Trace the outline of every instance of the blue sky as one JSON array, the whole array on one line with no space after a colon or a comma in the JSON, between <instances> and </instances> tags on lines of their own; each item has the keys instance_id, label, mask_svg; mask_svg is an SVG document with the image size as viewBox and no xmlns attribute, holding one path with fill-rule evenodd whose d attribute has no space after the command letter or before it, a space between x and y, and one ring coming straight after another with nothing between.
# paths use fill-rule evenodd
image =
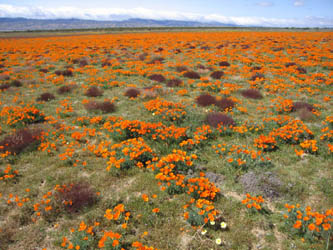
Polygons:
<instances>
[{"instance_id":1,"label":"blue sky","mask_svg":"<svg viewBox=\"0 0 333 250\"><path fill-rule=\"evenodd\" d=\"M255 0L169 0L165 1L153 0L119 0L115 1L111 0L58 0L54 1L32 0L0 0L0 17L54 18L77 18L107 20L135 18L169 19L182 20L215 21L232 23L244 25L283 26L322 27L333 27L333 0L269 0L265 1Z\"/></svg>"}]
</instances>

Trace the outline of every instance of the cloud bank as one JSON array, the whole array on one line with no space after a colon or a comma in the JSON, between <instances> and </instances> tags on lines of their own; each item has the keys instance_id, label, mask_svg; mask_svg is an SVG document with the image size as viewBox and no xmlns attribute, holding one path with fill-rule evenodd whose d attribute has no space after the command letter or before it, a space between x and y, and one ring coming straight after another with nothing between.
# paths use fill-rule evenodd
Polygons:
<instances>
[{"instance_id":1,"label":"cloud bank","mask_svg":"<svg viewBox=\"0 0 333 250\"><path fill-rule=\"evenodd\" d=\"M5 4L0 4L0 17L20 17L38 19L61 19L74 18L90 20L125 20L131 18L137 18L163 20L178 20L189 21L212 22L218 22L230 24L249 26L289 27L333 27L333 18L313 17L308 17L301 19L287 19L275 18L253 17L231 17L215 14L204 15L196 13L169 11L158 11L150 9L142 8L125 9L119 8L91 8L87 9L74 7L44 8L42 7L16 6Z\"/></svg>"}]
</instances>

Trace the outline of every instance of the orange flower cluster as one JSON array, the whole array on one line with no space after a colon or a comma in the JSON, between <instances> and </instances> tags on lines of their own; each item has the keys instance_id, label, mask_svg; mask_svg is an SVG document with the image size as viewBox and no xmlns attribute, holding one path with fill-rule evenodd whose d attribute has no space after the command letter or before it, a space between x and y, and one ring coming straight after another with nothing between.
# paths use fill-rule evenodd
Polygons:
<instances>
[{"instance_id":1,"label":"orange flower cluster","mask_svg":"<svg viewBox=\"0 0 333 250\"><path fill-rule=\"evenodd\" d=\"M305 234L310 231L310 235L315 238L323 238L327 237L327 231L329 236L333 231L333 208L329 209L322 213L312 211L312 207L308 206L304 209L298 203L296 206L294 205L285 204L285 208L287 208L287 212L284 216L288 223L289 223L302 234Z\"/></svg>"},{"instance_id":2,"label":"orange flower cluster","mask_svg":"<svg viewBox=\"0 0 333 250\"><path fill-rule=\"evenodd\" d=\"M215 200L217 194L220 193L220 189L216 187L214 183L210 182L208 178L203 177L205 173L201 173L202 177L194 178L189 178L186 185L187 193L196 199L200 199Z\"/></svg>"},{"instance_id":3,"label":"orange flower cluster","mask_svg":"<svg viewBox=\"0 0 333 250\"><path fill-rule=\"evenodd\" d=\"M109 161L107 163L108 167L107 168L108 172L113 166L119 169L126 169L130 168L134 166L141 168L150 164L151 164L152 160L154 161L154 155L151 148L149 147L141 137L137 138L129 139L120 143L112 145L111 148Z\"/></svg>"},{"instance_id":4,"label":"orange flower cluster","mask_svg":"<svg viewBox=\"0 0 333 250\"><path fill-rule=\"evenodd\" d=\"M114 137L119 138L125 139L138 137L143 136L156 140L168 141L170 142L180 140L186 136L187 128L180 128L173 125L169 126L165 126L162 122L156 123L152 123L135 120L134 121L126 120L120 117L109 117L108 120L104 123L103 128L113 135Z\"/></svg>"},{"instance_id":5,"label":"orange flower cluster","mask_svg":"<svg viewBox=\"0 0 333 250\"><path fill-rule=\"evenodd\" d=\"M120 220L123 216L124 214L124 220L127 221L128 221L130 216L130 212L126 212L125 209L124 204L119 204L112 209L114 210L108 209L106 211L104 217L108 219L109 220Z\"/></svg>"},{"instance_id":6,"label":"orange flower cluster","mask_svg":"<svg viewBox=\"0 0 333 250\"><path fill-rule=\"evenodd\" d=\"M31 201L29 200L31 199L27 197L25 198L19 198L19 196L17 195L14 196L11 192L8 196L7 202L8 206L10 204L15 204L19 207L22 207L24 203Z\"/></svg>"},{"instance_id":7,"label":"orange flower cluster","mask_svg":"<svg viewBox=\"0 0 333 250\"><path fill-rule=\"evenodd\" d=\"M209 200L205 199L196 199L192 198L188 204L184 205L184 209L189 211L185 212L183 216L184 216L185 220L189 221L190 224L194 226L199 226L205 224L206 224L210 221L215 221L216 218L219 213L219 212L215 207L213 202ZM191 220L196 217L197 219Z\"/></svg>"},{"instance_id":8,"label":"orange flower cluster","mask_svg":"<svg viewBox=\"0 0 333 250\"><path fill-rule=\"evenodd\" d=\"M287 143L296 144L297 144L303 139L307 139L313 137L313 132L300 120L292 120L285 125L279 128L272 131L269 135L276 138L281 140Z\"/></svg>"},{"instance_id":9,"label":"orange flower cluster","mask_svg":"<svg viewBox=\"0 0 333 250\"><path fill-rule=\"evenodd\" d=\"M251 196L250 194L246 194L246 197L243 201L242 199L242 204L247 205L245 206L249 209L253 208L257 211L259 211L263 208L262 207L261 203L262 204L264 203L264 199L260 196L256 197L257 196Z\"/></svg>"},{"instance_id":10,"label":"orange flower cluster","mask_svg":"<svg viewBox=\"0 0 333 250\"><path fill-rule=\"evenodd\" d=\"M135 247L135 250L159 250L159 249L152 247L146 246L141 243L137 241L132 243L132 247Z\"/></svg>"},{"instance_id":11,"label":"orange flower cluster","mask_svg":"<svg viewBox=\"0 0 333 250\"><path fill-rule=\"evenodd\" d=\"M271 136L260 135L258 138L254 139L254 146L266 152L267 151L272 151L276 149L277 147L277 142L275 138Z\"/></svg>"},{"instance_id":12,"label":"orange flower cluster","mask_svg":"<svg viewBox=\"0 0 333 250\"><path fill-rule=\"evenodd\" d=\"M105 242L111 242L109 243L113 248L119 247L120 243L119 242L120 237L121 239L121 235L112 231L105 231L104 234L100 240L99 239L98 246L100 248L104 248L105 246ZM121 250L125 249L123 248L121 248ZM108 247L107 249L109 249Z\"/></svg>"},{"instance_id":13,"label":"orange flower cluster","mask_svg":"<svg viewBox=\"0 0 333 250\"><path fill-rule=\"evenodd\" d=\"M60 107L57 107L56 110L56 114L58 114L58 117L61 118L67 117L72 115L74 111L72 104L69 99L65 99L60 101Z\"/></svg>"},{"instance_id":14,"label":"orange flower cluster","mask_svg":"<svg viewBox=\"0 0 333 250\"><path fill-rule=\"evenodd\" d=\"M77 229L76 231L73 227L71 230L71 233L76 236L76 238L75 242L79 242L77 243L72 243L67 237L63 237L62 244L61 242L61 247L68 249L73 249L77 250L81 249L80 242L87 242L92 240L92 236L93 238L95 235L94 231L96 227L98 227L100 223L96 222L95 222L93 226L89 226L83 221L82 220L80 224ZM75 241L73 240L72 240L73 242Z\"/></svg>"},{"instance_id":15,"label":"orange flower cluster","mask_svg":"<svg viewBox=\"0 0 333 250\"><path fill-rule=\"evenodd\" d=\"M191 138L183 141L179 144L181 147L185 147L187 149L191 149L196 145L198 145L207 140L210 139L211 136L213 132L210 126L208 125L203 125L199 127L198 127L193 134L193 139Z\"/></svg>"},{"instance_id":16,"label":"orange flower cluster","mask_svg":"<svg viewBox=\"0 0 333 250\"><path fill-rule=\"evenodd\" d=\"M29 124L45 121L45 114L35 107L30 105L27 105L23 107L17 106L11 106L3 107L0 113L1 118L2 117L7 117L7 119L6 124L10 126L23 126Z\"/></svg>"},{"instance_id":17,"label":"orange flower cluster","mask_svg":"<svg viewBox=\"0 0 333 250\"><path fill-rule=\"evenodd\" d=\"M300 143L301 148L305 150L307 152L312 154L316 154L318 152L318 148L316 142L317 144L316 140L304 140L304 141Z\"/></svg>"},{"instance_id":18,"label":"orange flower cluster","mask_svg":"<svg viewBox=\"0 0 333 250\"><path fill-rule=\"evenodd\" d=\"M327 116L325 120L321 123L325 126L321 131L323 133L320 138L321 140L325 140L331 142L333 142L333 116Z\"/></svg>"},{"instance_id":19,"label":"orange flower cluster","mask_svg":"<svg viewBox=\"0 0 333 250\"><path fill-rule=\"evenodd\" d=\"M234 145L228 146L225 144L219 144L217 145L213 145L212 147L215 151L221 158L225 156L228 163L233 167L240 167L244 169L251 168L249 167L264 166L271 166L271 158L262 156L263 152L261 151L257 151L249 149L246 145Z\"/></svg>"},{"instance_id":20,"label":"orange flower cluster","mask_svg":"<svg viewBox=\"0 0 333 250\"><path fill-rule=\"evenodd\" d=\"M12 169L11 165L8 164L6 168L4 170L0 169L0 181L5 180L13 179L13 178L17 177L19 173L18 170L16 170Z\"/></svg>"},{"instance_id":21,"label":"orange flower cluster","mask_svg":"<svg viewBox=\"0 0 333 250\"><path fill-rule=\"evenodd\" d=\"M276 104L274 105L275 109L278 113L288 112L292 112L291 111L293 107L293 101L289 99L284 99L283 97L279 96L271 101Z\"/></svg>"},{"instance_id":22,"label":"orange flower cluster","mask_svg":"<svg viewBox=\"0 0 333 250\"><path fill-rule=\"evenodd\" d=\"M145 108L149 111L154 113L152 114L160 117L165 120L174 121L179 120L184 118L186 114L185 107L185 106L180 103L176 103L164 100L165 99L157 98L144 103Z\"/></svg>"}]
</instances>

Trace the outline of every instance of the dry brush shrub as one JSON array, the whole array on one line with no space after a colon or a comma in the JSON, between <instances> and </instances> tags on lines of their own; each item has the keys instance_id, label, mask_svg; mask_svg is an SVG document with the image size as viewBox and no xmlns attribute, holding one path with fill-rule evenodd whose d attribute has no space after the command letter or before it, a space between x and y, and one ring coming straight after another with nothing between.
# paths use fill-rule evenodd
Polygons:
<instances>
[{"instance_id":1,"label":"dry brush shrub","mask_svg":"<svg viewBox=\"0 0 333 250\"><path fill-rule=\"evenodd\" d=\"M52 94L47 92L46 93L42 93L37 99L37 101L47 101L45 102L52 100L56 99L54 98L56 97Z\"/></svg>"},{"instance_id":2,"label":"dry brush shrub","mask_svg":"<svg viewBox=\"0 0 333 250\"><path fill-rule=\"evenodd\" d=\"M112 102L108 101L100 102L92 101L90 101L86 103L85 102L84 106L87 111L94 111L99 110L103 112L104 113L111 113L115 111L116 110L116 106Z\"/></svg>"},{"instance_id":3,"label":"dry brush shrub","mask_svg":"<svg viewBox=\"0 0 333 250\"><path fill-rule=\"evenodd\" d=\"M159 57L154 57L148 62L146 63L148 64L163 63L165 59L162 57L157 56Z\"/></svg>"},{"instance_id":4,"label":"dry brush shrub","mask_svg":"<svg viewBox=\"0 0 333 250\"><path fill-rule=\"evenodd\" d=\"M235 125L235 121L230 117L229 116L218 112L213 112L215 113L209 113L206 118L206 123L213 127L217 128L219 126L217 125L227 126L231 126Z\"/></svg>"},{"instance_id":5,"label":"dry brush shrub","mask_svg":"<svg viewBox=\"0 0 333 250\"><path fill-rule=\"evenodd\" d=\"M192 79L199 79L201 78L199 74L200 73L198 73L194 71L186 71L183 75L184 77Z\"/></svg>"},{"instance_id":6,"label":"dry brush shrub","mask_svg":"<svg viewBox=\"0 0 333 250\"><path fill-rule=\"evenodd\" d=\"M38 70L43 73L48 73L50 71L46 68L42 68Z\"/></svg>"},{"instance_id":7,"label":"dry brush shrub","mask_svg":"<svg viewBox=\"0 0 333 250\"><path fill-rule=\"evenodd\" d=\"M296 69L299 74L306 74L307 72L307 70L305 68L301 67L297 67Z\"/></svg>"},{"instance_id":8,"label":"dry brush shrub","mask_svg":"<svg viewBox=\"0 0 333 250\"><path fill-rule=\"evenodd\" d=\"M170 87L177 87L182 85L183 84L182 80L175 78L173 79L171 79L167 81L167 86Z\"/></svg>"},{"instance_id":9,"label":"dry brush shrub","mask_svg":"<svg viewBox=\"0 0 333 250\"><path fill-rule=\"evenodd\" d=\"M302 109L306 109L304 110L310 111L310 112L315 110L314 106L308 103L304 102L293 102L291 111L300 111Z\"/></svg>"},{"instance_id":10,"label":"dry brush shrub","mask_svg":"<svg viewBox=\"0 0 333 250\"><path fill-rule=\"evenodd\" d=\"M77 58L72 60L73 65L74 64L78 64L80 67L84 67L88 65L89 63L89 62L88 58L84 57L80 58Z\"/></svg>"},{"instance_id":11,"label":"dry brush shrub","mask_svg":"<svg viewBox=\"0 0 333 250\"><path fill-rule=\"evenodd\" d=\"M229 67L230 65L230 63L226 61L221 61L219 64L219 66L224 67Z\"/></svg>"},{"instance_id":12,"label":"dry brush shrub","mask_svg":"<svg viewBox=\"0 0 333 250\"><path fill-rule=\"evenodd\" d=\"M235 106L235 102L231 99L227 98L221 98L223 99L218 100L215 105L219 107L221 110L225 111L230 110Z\"/></svg>"},{"instance_id":13,"label":"dry brush shrub","mask_svg":"<svg viewBox=\"0 0 333 250\"><path fill-rule=\"evenodd\" d=\"M188 68L185 66L176 66L175 69L175 71L179 73L183 72L188 71Z\"/></svg>"},{"instance_id":14,"label":"dry brush shrub","mask_svg":"<svg viewBox=\"0 0 333 250\"><path fill-rule=\"evenodd\" d=\"M63 86L62 86L58 88L57 93L59 94L63 94L71 92L73 88L73 86L67 85Z\"/></svg>"},{"instance_id":15,"label":"dry brush shrub","mask_svg":"<svg viewBox=\"0 0 333 250\"><path fill-rule=\"evenodd\" d=\"M72 77L73 75L73 71L69 69L65 69L63 70L57 70L56 69L55 74L59 76L61 75L67 77Z\"/></svg>"},{"instance_id":16,"label":"dry brush shrub","mask_svg":"<svg viewBox=\"0 0 333 250\"><path fill-rule=\"evenodd\" d=\"M21 81L16 79L17 80L13 80L11 83L11 86L17 87L21 87L23 85Z\"/></svg>"},{"instance_id":17,"label":"dry brush shrub","mask_svg":"<svg viewBox=\"0 0 333 250\"><path fill-rule=\"evenodd\" d=\"M140 90L136 88L129 88L125 91L124 95L130 98L135 98L139 96L140 94Z\"/></svg>"},{"instance_id":18,"label":"dry brush shrub","mask_svg":"<svg viewBox=\"0 0 333 250\"><path fill-rule=\"evenodd\" d=\"M246 98L255 99L262 99L263 97L259 90L255 89L249 89L241 91L241 95Z\"/></svg>"},{"instance_id":19,"label":"dry brush shrub","mask_svg":"<svg viewBox=\"0 0 333 250\"><path fill-rule=\"evenodd\" d=\"M224 76L224 72L222 71L215 71L211 73L210 76L211 78L216 79L220 79Z\"/></svg>"},{"instance_id":20,"label":"dry brush shrub","mask_svg":"<svg viewBox=\"0 0 333 250\"><path fill-rule=\"evenodd\" d=\"M262 69L262 67L260 66L253 66L251 69L251 71L257 71Z\"/></svg>"},{"instance_id":21,"label":"dry brush shrub","mask_svg":"<svg viewBox=\"0 0 333 250\"><path fill-rule=\"evenodd\" d=\"M88 207L94 205L97 201L97 197L96 193L93 188L91 188L89 184L84 182L80 183L76 183L68 185L64 185L66 186L57 190L56 200L62 204L63 204L66 210L71 213L75 213L81 211L84 207Z\"/></svg>"},{"instance_id":22,"label":"dry brush shrub","mask_svg":"<svg viewBox=\"0 0 333 250\"><path fill-rule=\"evenodd\" d=\"M9 80L10 78L10 76L6 74L0 74L0 80Z\"/></svg>"},{"instance_id":23,"label":"dry brush shrub","mask_svg":"<svg viewBox=\"0 0 333 250\"><path fill-rule=\"evenodd\" d=\"M298 110L298 114L299 118L303 121L313 121L315 119L315 115L312 112L305 108L300 108L302 109Z\"/></svg>"},{"instance_id":24,"label":"dry brush shrub","mask_svg":"<svg viewBox=\"0 0 333 250\"><path fill-rule=\"evenodd\" d=\"M166 79L163 75L159 74L153 74L148 77L150 80L151 80L159 82L165 82L166 80Z\"/></svg>"},{"instance_id":25,"label":"dry brush shrub","mask_svg":"<svg viewBox=\"0 0 333 250\"><path fill-rule=\"evenodd\" d=\"M209 94L203 94L199 96L196 99L197 104L200 106L201 106L205 107L216 103L216 98L213 96Z\"/></svg>"},{"instance_id":26,"label":"dry brush shrub","mask_svg":"<svg viewBox=\"0 0 333 250\"><path fill-rule=\"evenodd\" d=\"M296 63L294 62L289 62L285 64L285 68L286 67L296 66Z\"/></svg>"},{"instance_id":27,"label":"dry brush shrub","mask_svg":"<svg viewBox=\"0 0 333 250\"><path fill-rule=\"evenodd\" d=\"M87 90L85 93L86 96L91 97L98 97L103 95L103 91L97 87L95 86L93 86L88 89Z\"/></svg>"},{"instance_id":28,"label":"dry brush shrub","mask_svg":"<svg viewBox=\"0 0 333 250\"><path fill-rule=\"evenodd\" d=\"M8 89L9 87L10 89L10 85L7 83L3 83L5 84L0 84L0 91L4 91Z\"/></svg>"},{"instance_id":29,"label":"dry brush shrub","mask_svg":"<svg viewBox=\"0 0 333 250\"><path fill-rule=\"evenodd\" d=\"M17 131L7 136L1 141L0 142L0 151L5 152L9 152L12 154L18 154L20 153L27 148L32 145L39 142L41 133L43 131L40 129L33 129L25 128Z\"/></svg>"}]
</instances>

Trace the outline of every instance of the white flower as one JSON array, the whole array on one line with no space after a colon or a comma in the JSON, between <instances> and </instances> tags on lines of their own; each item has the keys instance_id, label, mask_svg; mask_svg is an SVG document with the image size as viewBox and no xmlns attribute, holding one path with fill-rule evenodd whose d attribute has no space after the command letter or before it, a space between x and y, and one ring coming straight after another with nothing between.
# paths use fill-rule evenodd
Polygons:
<instances>
[{"instance_id":1,"label":"white flower","mask_svg":"<svg viewBox=\"0 0 333 250\"><path fill-rule=\"evenodd\" d=\"M215 225L215 221L210 221L211 226L212 225Z\"/></svg>"},{"instance_id":2,"label":"white flower","mask_svg":"<svg viewBox=\"0 0 333 250\"><path fill-rule=\"evenodd\" d=\"M227 224L225 222L221 222L220 226L221 226L222 229L226 229L227 228Z\"/></svg>"},{"instance_id":3,"label":"white flower","mask_svg":"<svg viewBox=\"0 0 333 250\"><path fill-rule=\"evenodd\" d=\"M222 241L221 238L217 238L215 242L216 242L217 245L221 245Z\"/></svg>"},{"instance_id":4,"label":"white flower","mask_svg":"<svg viewBox=\"0 0 333 250\"><path fill-rule=\"evenodd\" d=\"M207 232L206 228L205 230L204 228L201 232L202 235L205 235Z\"/></svg>"}]
</instances>

